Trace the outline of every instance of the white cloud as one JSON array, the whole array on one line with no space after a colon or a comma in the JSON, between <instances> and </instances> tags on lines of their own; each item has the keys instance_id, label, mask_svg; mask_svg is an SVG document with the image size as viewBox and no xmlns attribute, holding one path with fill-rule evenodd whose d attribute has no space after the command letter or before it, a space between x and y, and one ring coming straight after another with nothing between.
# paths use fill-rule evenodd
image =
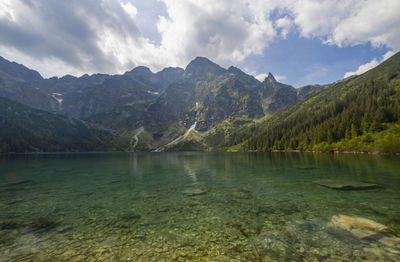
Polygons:
<instances>
[{"instance_id":1,"label":"white cloud","mask_svg":"<svg viewBox=\"0 0 400 262\"><path fill-rule=\"evenodd\" d=\"M400 0L319 0L284 0L280 1L268 0L148 0L153 2L158 1L157 13L145 12L155 18L142 21L140 6L146 6L135 0L77 0L61 1L45 0L37 1L15 0L0 0L0 55L27 65L38 70L46 76L102 72L111 73L120 73L138 65L147 65L155 72L166 66L184 66L196 56L205 56L224 66L238 63L253 55L261 55L271 42L278 38L286 38L290 31L298 30L303 37L309 38L316 37L328 44L340 46L352 46L369 42L374 46L385 46L396 51L400 49ZM141 30L138 26L149 26L150 20L154 28ZM159 13L160 3L165 10Z\"/></svg>"},{"instance_id":2,"label":"white cloud","mask_svg":"<svg viewBox=\"0 0 400 262\"><path fill-rule=\"evenodd\" d=\"M286 17L282 17L284 18L280 18L275 21L275 27L279 29L280 29L280 36L284 39L286 39L287 35L292 27L293 26L293 22L290 18Z\"/></svg>"},{"instance_id":3,"label":"white cloud","mask_svg":"<svg viewBox=\"0 0 400 262\"><path fill-rule=\"evenodd\" d=\"M383 55L383 59L382 62L385 61L395 54L395 52L393 51L389 51Z\"/></svg>"},{"instance_id":4,"label":"white cloud","mask_svg":"<svg viewBox=\"0 0 400 262\"><path fill-rule=\"evenodd\" d=\"M0 3L0 18L9 20L14 21L16 20L15 15L15 13L12 7L12 0L1 0Z\"/></svg>"},{"instance_id":5,"label":"white cloud","mask_svg":"<svg viewBox=\"0 0 400 262\"><path fill-rule=\"evenodd\" d=\"M147 65L155 72L166 66L184 66L196 56L205 56L225 66L242 61L250 55L262 54L263 50L277 35L269 15L274 8L273 1L223 0L211 2L207 0L161 0L165 5L167 15L159 16L157 28L162 40L156 44L153 40L143 36L136 24L139 11L132 2L125 0L88 0L84 1L74 0L63 2L48 0L36 2L28 2L20 0L0 0L1 7L6 7L0 15L10 18L15 13L16 19L0 22L0 30L5 32L0 34L0 50L13 49L11 53L0 53L8 59L19 58L18 62L32 66L46 76L59 75L70 73L78 74L99 72L118 73L128 70L137 65ZM287 25L283 20L279 23L283 31ZM37 64L30 63L36 59ZM50 63L55 66L46 67Z\"/></svg>"},{"instance_id":6,"label":"white cloud","mask_svg":"<svg viewBox=\"0 0 400 262\"><path fill-rule=\"evenodd\" d=\"M72 75L79 76L83 74L82 70L75 67L65 62L61 59L54 57L49 57L42 59L39 61L35 58L27 55L15 48L11 47L0 46L0 54L7 54L3 56L6 57L5 58L15 62L20 63L29 68L37 71L46 77L51 77L57 75L53 72L62 72L62 75L68 75L66 74Z\"/></svg>"},{"instance_id":7,"label":"white cloud","mask_svg":"<svg viewBox=\"0 0 400 262\"><path fill-rule=\"evenodd\" d=\"M396 0L365 0L361 1L357 0L323 0L319 1L311 0L287 0L286 7L294 15L294 22L298 27L303 37L319 37L326 43L340 46L352 46L360 44L370 43L374 46L380 46L384 45L395 50L400 50L400 1Z\"/></svg>"},{"instance_id":8,"label":"white cloud","mask_svg":"<svg viewBox=\"0 0 400 262\"><path fill-rule=\"evenodd\" d=\"M396 53L392 51L388 51L388 52L384 54L380 62L379 62L375 59L374 59L367 63L359 66L354 72L346 72L343 78L345 78L356 75L360 75L375 67L381 63L385 61L393 55Z\"/></svg>"},{"instance_id":9,"label":"white cloud","mask_svg":"<svg viewBox=\"0 0 400 262\"><path fill-rule=\"evenodd\" d=\"M344 18L348 16L354 6L354 0L323 0L319 1L309 0L289 0L286 4L287 8L291 11L294 17L294 22L299 28L301 35L305 37L323 37L331 33L334 29Z\"/></svg>"},{"instance_id":10,"label":"white cloud","mask_svg":"<svg viewBox=\"0 0 400 262\"><path fill-rule=\"evenodd\" d=\"M131 3L130 2L124 3L122 3L124 2L120 3L123 8L127 14L129 14L130 17L134 20L135 20L138 12L137 8Z\"/></svg>"},{"instance_id":11,"label":"white cloud","mask_svg":"<svg viewBox=\"0 0 400 262\"><path fill-rule=\"evenodd\" d=\"M268 77L268 74L264 73L260 74L258 74L254 76L256 79L262 82ZM287 78L285 76L281 75L274 75L274 78L279 82L284 82Z\"/></svg>"},{"instance_id":12,"label":"white cloud","mask_svg":"<svg viewBox=\"0 0 400 262\"><path fill-rule=\"evenodd\" d=\"M345 78L356 75L360 75L373 68L380 64L379 63L376 59L374 59L369 62L365 64L359 66L356 71L352 72L346 72L344 76L344 78Z\"/></svg>"},{"instance_id":13,"label":"white cloud","mask_svg":"<svg viewBox=\"0 0 400 262\"><path fill-rule=\"evenodd\" d=\"M263 74L259 74L254 76L257 80L261 81L261 82L265 80L265 79L268 75L269 74L261 73Z\"/></svg>"},{"instance_id":14,"label":"white cloud","mask_svg":"<svg viewBox=\"0 0 400 262\"><path fill-rule=\"evenodd\" d=\"M206 0L163 0L166 5L168 17L161 17L158 26L159 31L162 35L161 48L171 55L171 60L175 60L176 64L185 64L191 59L196 56L204 56L209 57L219 63L227 65L233 62L244 60L248 56L254 54L261 54L263 50L276 35L273 25L269 18L269 13L272 9L268 8L260 9L261 1L220 0L211 2Z\"/></svg>"}]
</instances>

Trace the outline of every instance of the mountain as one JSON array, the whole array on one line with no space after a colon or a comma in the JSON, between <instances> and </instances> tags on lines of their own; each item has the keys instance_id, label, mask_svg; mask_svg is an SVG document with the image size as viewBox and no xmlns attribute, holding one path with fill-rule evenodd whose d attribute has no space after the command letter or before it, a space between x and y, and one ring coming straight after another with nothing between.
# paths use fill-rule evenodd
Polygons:
<instances>
[{"instance_id":1,"label":"mountain","mask_svg":"<svg viewBox=\"0 0 400 262\"><path fill-rule=\"evenodd\" d=\"M148 86L151 92L157 92L159 93L163 91L172 83L177 81L182 75L184 71L182 68L176 67L177 68L170 67L166 68L159 72L155 73L151 72L149 68L142 66L140 66L124 74L134 80L141 82L143 85Z\"/></svg>"},{"instance_id":2,"label":"mountain","mask_svg":"<svg viewBox=\"0 0 400 262\"><path fill-rule=\"evenodd\" d=\"M113 134L105 130L97 129L80 120L73 119L63 116L56 115L45 111L34 109L16 102L0 97L0 153L9 152L54 152L61 151L65 152L78 151L109 151L122 150L117 146L113 145L112 142L115 138Z\"/></svg>"},{"instance_id":3,"label":"mountain","mask_svg":"<svg viewBox=\"0 0 400 262\"><path fill-rule=\"evenodd\" d=\"M18 64L14 62L10 62L2 57L0 55L0 71L4 73L17 79L19 79L27 81L34 81L41 80L43 79L41 75L36 71L30 69L24 66L25 65Z\"/></svg>"},{"instance_id":4,"label":"mountain","mask_svg":"<svg viewBox=\"0 0 400 262\"><path fill-rule=\"evenodd\" d=\"M146 130L147 140L151 141L147 150L153 150L157 148L161 150L194 150L193 144L198 145L199 150L214 150L219 147L219 143L225 141L232 131L242 125L254 122L263 117L274 113L313 94L323 90L327 86L315 86L299 89L277 82L271 73L261 84L257 79L232 66L227 70L204 57L197 57L188 64L182 76L177 82L173 83L149 107L142 122ZM190 145L190 149L181 145L186 143ZM186 134L189 129L192 135ZM171 144L171 141L179 142Z\"/></svg>"},{"instance_id":5,"label":"mountain","mask_svg":"<svg viewBox=\"0 0 400 262\"><path fill-rule=\"evenodd\" d=\"M253 135L240 145L232 148L236 150L264 151L275 150L357 151L400 152L400 52L373 69L361 75L346 80L333 83L331 87L305 100L275 114L253 128ZM307 86L303 88L319 88Z\"/></svg>"},{"instance_id":6,"label":"mountain","mask_svg":"<svg viewBox=\"0 0 400 262\"><path fill-rule=\"evenodd\" d=\"M124 150L139 150L143 151L188 149L183 144L190 144L190 149L213 150L220 147L222 140L224 145L231 142L229 136L244 125L255 122L267 115L274 114L290 105L326 88L326 86L310 86L298 89L278 82L271 74L262 82L234 67L226 69L203 57L197 57L187 65L185 69L168 67L154 74L148 67L140 66L122 75L95 74L76 77L68 75L60 78L56 77L44 79L36 72L4 59L0 68L0 96L16 101L34 108L69 117L79 119L118 133L121 141L125 141Z\"/></svg>"},{"instance_id":7,"label":"mountain","mask_svg":"<svg viewBox=\"0 0 400 262\"><path fill-rule=\"evenodd\" d=\"M155 99L160 92L164 91L166 87L180 77L183 73L183 69L177 68L167 68L155 74L145 67L138 67L122 75L108 75L104 74L84 75L81 77L76 77L68 75L61 78L54 77L49 79L44 79L36 72L16 63L0 58L0 96L28 105L34 108L40 109L76 118L88 118L93 117L98 120L98 115L111 114L117 111L137 111L135 106L142 103L146 107L148 103ZM135 108L125 108L130 105Z\"/></svg>"},{"instance_id":8,"label":"mountain","mask_svg":"<svg viewBox=\"0 0 400 262\"><path fill-rule=\"evenodd\" d=\"M36 108L51 111L51 97L45 93L41 91L39 87L43 80L43 79L38 72L31 70L20 64L14 62L10 62L4 58L0 57L0 97L5 97L22 103Z\"/></svg>"}]
</instances>

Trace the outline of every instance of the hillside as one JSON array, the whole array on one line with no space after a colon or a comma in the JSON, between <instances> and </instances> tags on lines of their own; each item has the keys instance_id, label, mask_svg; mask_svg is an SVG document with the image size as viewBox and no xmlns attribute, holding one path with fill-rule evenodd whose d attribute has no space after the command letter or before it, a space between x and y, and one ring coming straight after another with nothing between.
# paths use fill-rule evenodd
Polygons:
<instances>
[{"instance_id":1,"label":"hillside","mask_svg":"<svg viewBox=\"0 0 400 262\"><path fill-rule=\"evenodd\" d=\"M254 134L247 140L241 144L230 149L236 150L257 151L284 150L348 151L359 151L400 152L400 53L398 53L377 67L360 76L341 82L334 83L330 88L290 107L270 117L253 129Z\"/></svg>"},{"instance_id":2,"label":"hillside","mask_svg":"<svg viewBox=\"0 0 400 262\"><path fill-rule=\"evenodd\" d=\"M16 102L0 97L0 153L11 152L55 152L60 151L64 152L87 151L111 151L120 150L119 147L113 145L114 136L107 131L96 129L79 120L53 114L43 111L31 108Z\"/></svg>"}]
</instances>

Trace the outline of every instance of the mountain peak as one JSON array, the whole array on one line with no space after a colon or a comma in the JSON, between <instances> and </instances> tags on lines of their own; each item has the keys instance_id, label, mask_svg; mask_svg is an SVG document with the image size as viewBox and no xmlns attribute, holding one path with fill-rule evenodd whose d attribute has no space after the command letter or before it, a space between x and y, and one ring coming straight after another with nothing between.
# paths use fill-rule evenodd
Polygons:
<instances>
[{"instance_id":1,"label":"mountain peak","mask_svg":"<svg viewBox=\"0 0 400 262\"><path fill-rule=\"evenodd\" d=\"M205 57L199 56L198 55L197 57L190 62L193 63L191 62L196 63L209 63L214 64L214 62L213 62L209 59Z\"/></svg>"},{"instance_id":2,"label":"mountain peak","mask_svg":"<svg viewBox=\"0 0 400 262\"><path fill-rule=\"evenodd\" d=\"M221 74L226 72L226 70L218 65L207 58L203 57L197 57L189 63L185 70L185 73L195 75L199 75L208 73L217 74Z\"/></svg>"},{"instance_id":3,"label":"mountain peak","mask_svg":"<svg viewBox=\"0 0 400 262\"><path fill-rule=\"evenodd\" d=\"M170 73L172 72L179 73L183 73L184 69L183 69L179 67L167 67L163 69L156 74Z\"/></svg>"},{"instance_id":4,"label":"mountain peak","mask_svg":"<svg viewBox=\"0 0 400 262\"><path fill-rule=\"evenodd\" d=\"M26 81L38 80L42 80L43 79L41 75L36 71L30 69L21 64L15 63L17 62L12 62L0 56L0 71L2 71L14 77L16 77L22 79Z\"/></svg>"},{"instance_id":5,"label":"mountain peak","mask_svg":"<svg viewBox=\"0 0 400 262\"><path fill-rule=\"evenodd\" d=\"M151 74L149 75L153 74L149 68L145 66L138 66L136 67L127 73L147 74Z\"/></svg>"},{"instance_id":6,"label":"mountain peak","mask_svg":"<svg viewBox=\"0 0 400 262\"><path fill-rule=\"evenodd\" d=\"M271 72L269 72L268 77L266 79L267 81L272 82L272 83L277 82L275 78Z\"/></svg>"}]
</instances>

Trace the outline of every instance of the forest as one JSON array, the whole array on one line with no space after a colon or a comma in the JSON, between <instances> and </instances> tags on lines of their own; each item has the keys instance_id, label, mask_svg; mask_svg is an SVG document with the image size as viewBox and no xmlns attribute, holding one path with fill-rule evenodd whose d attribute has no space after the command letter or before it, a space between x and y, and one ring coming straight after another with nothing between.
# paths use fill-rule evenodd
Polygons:
<instances>
[{"instance_id":1,"label":"forest","mask_svg":"<svg viewBox=\"0 0 400 262\"><path fill-rule=\"evenodd\" d=\"M296 104L274 115L261 123L252 137L241 144L241 150L254 151L289 150L312 151L354 151L385 152L389 153L400 152L400 65L400 54L397 54L376 68L360 76L347 80L335 83L328 89L302 102Z\"/></svg>"}]
</instances>

